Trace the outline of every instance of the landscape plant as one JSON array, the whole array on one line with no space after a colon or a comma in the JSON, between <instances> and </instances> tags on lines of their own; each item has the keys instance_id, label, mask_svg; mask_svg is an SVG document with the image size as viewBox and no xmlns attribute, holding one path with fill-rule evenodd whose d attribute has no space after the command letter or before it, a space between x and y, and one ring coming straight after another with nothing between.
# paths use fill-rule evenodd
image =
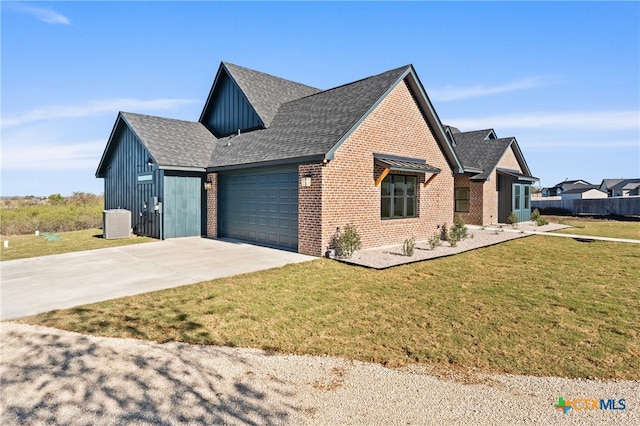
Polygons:
<instances>
[{"instance_id":1,"label":"landscape plant","mask_svg":"<svg viewBox=\"0 0 640 426\"><path fill-rule=\"evenodd\" d=\"M451 247L456 247L458 242L460 241L460 238L458 234L452 229L448 232L447 240Z\"/></svg>"},{"instance_id":2,"label":"landscape plant","mask_svg":"<svg viewBox=\"0 0 640 426\"><path fill-rule=\"evenodd\" d=\"M439 232L435 232L428 240L429 245L431 250L433 250L438 247L441 246L442 242L441 234Z\"/></svg>"},{"instance_id":3,"label":"landscape plant","mask_svg":"<svg viewBox=\"0 0 640 426\"><path fill-rule=\"evenodd\" d=\"M509 215L506 220L506 223L510 225L516 225L518 222L518 217L516 213L512 211Z\"/></svg>"},{"instance_id":4,"label":"landscape plant","mask_svg":"<svg viewBox=\"0 0 640 426\"><path fill-rule=\"evenodd\" d=\"M538 208L536 208L531 212L531 216L530 216L532 221L537 221L537 219L541 217L541 216L540 212Z\"/></svg>"},{"instance_id":5,"label":"landscape plant","mask_svg":"<svg viewBox=\"0 0 640 426\"><path fill-rule=\"evenodd\" d=\"M415 240L414 236L409 238L405 239L402 249L404 255L409 257L413 256L414 252L415 244Z\"/></svg>"},{"instance_id":6,"label":"landscape plant","mask_svg":"<svg viewBox=\"0 0 640 426\"><path fill-rule=\"evenodd\" d=\"M454 236L458 241L462 241L468 237L468 228L467 228L463 218L459 215L454 216L454 223L450 230L449 234Z\"/></svg>"},{"instance_id":7,"label":"landscape plant","mask_svg":"<svg viewBox=\"0 0 640 426\"><path fill-rule=\"evenodd\" d=\"M350 258L354 252L362 248L362 244L361 237L355 225L353 224L347 224L344 228L344 230L337 239L337 243L339 252L339 255L348 258Z\"/></svg>"}]
</instances>

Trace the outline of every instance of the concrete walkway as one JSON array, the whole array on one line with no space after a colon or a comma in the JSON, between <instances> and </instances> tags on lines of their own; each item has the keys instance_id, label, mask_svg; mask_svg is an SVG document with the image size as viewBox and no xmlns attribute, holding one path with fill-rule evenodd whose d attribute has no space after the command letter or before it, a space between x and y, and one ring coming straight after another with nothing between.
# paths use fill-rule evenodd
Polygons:
<instances>
[{"instance_id":1,"label":"concrete walkway","mask_svg":"<svg viewBox=\"0 0 640 426\"><path fill-rule=\"evenodd\" d=\"M540 235L570 238L584 240L591 240L626 243L640 244L640 239L629 239L584 235L576 234L558 233L546 231L539 231L523 228L507 226L490 226L482 227L474 225L467 225L468 228L477 230L482 229L492 231L500 231L517 233L522 234L522 233L530 235Z\"/></svg>"},{"instance_id":2,"label":"concrete walkway","mask_svg":"<svg viewBox=\"0 0 640 426\"><path fill-rule=\"evenodd\" d=\"M43 312L179 286L311 260L316 258L295 253L238 242L205 239L197 237L190 237L119 247L0 262L1 285L0 320L14 319Z\"/></svg>"}]
</instances>

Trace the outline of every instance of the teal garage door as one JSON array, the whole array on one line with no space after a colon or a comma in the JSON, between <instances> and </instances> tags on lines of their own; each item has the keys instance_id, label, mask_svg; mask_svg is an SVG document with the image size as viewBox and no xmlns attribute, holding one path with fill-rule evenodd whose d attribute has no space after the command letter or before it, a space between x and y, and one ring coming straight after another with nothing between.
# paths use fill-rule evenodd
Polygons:
<instances>
[{"instance_id":1,"label":"teal garage door","mask_svg":"<svg viewBox=\"0 0 640 426\"><path fill-rule=\"evenodd\" d=\"M297 250L298 244L298 170L296 165L282 168L260 168L220 173L218 184L218 209L219 235L282 248Z\"/></svg>"},{"instance_id":2,"label":"teal garage door","mask_svg":"<svg viewBox=\"0 0 640 426\"><path fill-rule=\"evenodd\" d=\"M201 177L185 176L164 176L164 200L163 204L164 224L164 238L171 238L195 236L201 236L202 232L202 213L201 197L203 185Z\"/></svg>"}]
</instances>

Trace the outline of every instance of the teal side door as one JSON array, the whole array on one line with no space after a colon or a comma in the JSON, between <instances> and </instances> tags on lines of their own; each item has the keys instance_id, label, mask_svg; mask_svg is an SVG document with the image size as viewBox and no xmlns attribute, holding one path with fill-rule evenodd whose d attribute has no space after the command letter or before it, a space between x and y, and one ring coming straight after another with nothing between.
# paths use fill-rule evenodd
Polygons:
<instances>
[{"instance_id":1,"label":"teal side door","mask_svg":"<svg viewBox=\"0 0 640 426\"><path fill-rule=\"evenodd\" d=\"M195 236L201 236L202 232L202 207L201 203L202 183L202 178L193 176L165 176L164 181L164 200L163 205L164 227L164 238L173 238Z\"/></svg>"},{"instance_id":2,"label":"teal side door","mask_svg":"<svg viewBox=\"0 0 640 426\"><path fill-rule=\"evenodd\" d=\"M531 187L529 184L517 183L517 182L512 184L512 210L516 215L518 219L518 222L529 221L531 218L531 202L530 198L531 192Z\"/></svg>"}]
</instances>

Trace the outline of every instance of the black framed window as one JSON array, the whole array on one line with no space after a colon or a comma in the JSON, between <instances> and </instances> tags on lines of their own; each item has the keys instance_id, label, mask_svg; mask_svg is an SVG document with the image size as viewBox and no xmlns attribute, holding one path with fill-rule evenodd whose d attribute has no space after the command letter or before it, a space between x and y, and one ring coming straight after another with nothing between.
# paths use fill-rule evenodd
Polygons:
<instances>
[{"instance_id":1,"label":"black framed window","mask_svg":"<svg viewBox=\"0 0 640 426\"><path fill-rule=\"evenodd\" d=\"M455 212L470 212L470 187L459 187L455 189Z\"/></svg>"},{"instance_id":2,"label":"black framed window","mask_svg":"<svg viewBox=\"0 0 640 426\"><path fill-rule=\"evenodd\" d=\"M381 185L381 219L387 219L412 218L417 216L417 176L391 174L386 176Z\"/></svg>"}]
</instances>

